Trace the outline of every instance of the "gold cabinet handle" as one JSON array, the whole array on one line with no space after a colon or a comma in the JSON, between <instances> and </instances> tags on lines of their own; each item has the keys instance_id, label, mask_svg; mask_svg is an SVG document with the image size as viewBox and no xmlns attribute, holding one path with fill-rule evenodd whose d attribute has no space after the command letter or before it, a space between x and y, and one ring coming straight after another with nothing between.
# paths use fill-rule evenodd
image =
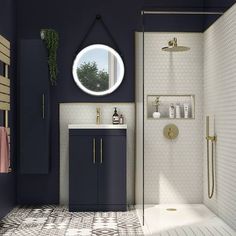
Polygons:
<instances>
[{"instance_id":1,"label":"gold cabinet handle","mask_svg":"<svg viewBox=\"0 0 236 236\"><path fill-rule=\"evenodd\" d=\"M103 140L101 137L100 142L100 164L104 163L103 162Z\"/></svg>"},{"instance_id":2,"label":"gold cabinet handle","mask_svg":"<svg viewBox=\"0 0 236 236\"><path fill-rule=\"evenodd\" d=\"M42 119L45 119L45 95L43 92L42 97Z\"/></svg>"},{"instance_id":3,"label":"gold cabinet handle","mask_svg":"<svg viewBox=\"0 0 236 236\"><path fill-rule=\"evenodd\" d=\"M93 139L93 164L97 163L96 162L96 141L94 137Z\"/></svg>"}]
</instances>

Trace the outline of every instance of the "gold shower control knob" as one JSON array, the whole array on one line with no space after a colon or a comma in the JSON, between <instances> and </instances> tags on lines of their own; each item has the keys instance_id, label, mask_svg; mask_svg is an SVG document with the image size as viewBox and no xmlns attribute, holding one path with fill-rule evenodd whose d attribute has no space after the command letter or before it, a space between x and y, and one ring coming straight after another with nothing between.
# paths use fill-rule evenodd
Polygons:
<instances>
[{"instance_id":1,"label":"gold shower control knob","mask_svg":"<svg viewBox=\"0 0 236 236\"><path fill-rule=\"evenodd\" d=\"M178 127L176 125L172 124L169 124L165 126L163 132L164 136L168 139L174 139L178 137L179 131Z\"/></svg>"},{"instance_id":2,"label":"gold shower control knob","mask_svg":"<svg viewBox=\"0 0 236 236\"><path fill-rule=\"evenodd\" d=\"M174 136L175 135L171 128L170 128L168 132L168 137L172 139Z\"/></svg>"}]
</instances>

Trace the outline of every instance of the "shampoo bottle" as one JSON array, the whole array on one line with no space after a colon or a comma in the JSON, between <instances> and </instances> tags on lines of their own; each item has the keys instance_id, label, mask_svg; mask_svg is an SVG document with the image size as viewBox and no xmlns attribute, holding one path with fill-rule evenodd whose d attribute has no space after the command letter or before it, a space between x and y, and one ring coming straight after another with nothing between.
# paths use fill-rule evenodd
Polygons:
<instances>
[{"instance_id":1,"label":"shampoo bottle","mask_svg":"<svg viewBox=\"0 0 236 236\"><path fill-rule=\"evenodd\" d=\"M184 118L187 118L185 119L189 118L189 105L188 104L184 104Z\"/></svg>"},{"instance_id":2,"label":"shampoo bottle","mask_svg":"<svg viewBox=\"0 0 236 236\"><path fill-rule=\"evenodd\" d=\"M169 118L173 119L175 116L175 108L173 103L171 103L169 107Z\"/></svg>"},{"instance_id":3,"label":"shampoo bottle","mask_svg":"<svg viewBox=\"0 0 236 236\"><path fill-rule=\"evenodd\" d=\"M176 105L176 117L177 119L181 118L181 110L180 105L178 102Z\"/></svg>"}]
</instances>

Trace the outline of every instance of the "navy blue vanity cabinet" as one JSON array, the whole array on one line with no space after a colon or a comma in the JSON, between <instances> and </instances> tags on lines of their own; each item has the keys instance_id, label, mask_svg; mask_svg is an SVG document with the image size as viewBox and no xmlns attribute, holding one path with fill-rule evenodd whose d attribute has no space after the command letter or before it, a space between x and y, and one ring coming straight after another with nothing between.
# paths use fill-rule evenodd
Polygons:
<instances>
[{"instance_id":1,"label":"navy blue vanity cabinet","mask_svg":"<svg viewBox=\"0 0 236 236\"><path fill-rule=\"evenodd\" d=\"M97 193L98 189L97 180L97 176L98 170L95 158L96 153L95 152L96 145L95 140L92 136L84 136L76 135L74 136L70 136L70 145L69 154L70 158L69 163L69 169L70 173L69 177L70 189L69 195L70 199L70 204L75 205L79 203L86 206L93 205L97 205Z\"/></svg>"},{"instance_id":2,"label":"navy blue vanity cabinet","mask_svg":"<svg viewBox=\"0 0 236 236\"><path fill-rule=\"evenodd\" d=\"M119 135L113 136L103 136L99 138L100 146L100 152L99 157L100 157L98 170L99 188L98 196L99 200L99 204L105 205L106 204L112 205L121 204L125 205L126 201L126 158L125 159L126 153L126 140L123 136Z\"/></svg>"},{"instance_id":3,"label":"navy blue vanity cabinet","mask_svg":"<svg viewBox=\"0 0 236 236\"><path fill-rule=\"evenodd\" d=\"M19 98L18 108L19 112L19 145L19 169L21 174L49 174L49 127L49 93L50 89L48 72L47 57L47 53L42 40L37 40L28 39L19 41L18 68L18 74L19 84L18 88Z\"/></svg>"},{"instance_id":4,"label":"navy blue vanity cabinet","mask_svg":"<svg viewBox=\"0 0 236 236\"><path fill-rule=\"evenodd\" d=\"M69 133L69 207L70 211L126 211L126 129L70 129Z\"/></svg>"}]
</instances>

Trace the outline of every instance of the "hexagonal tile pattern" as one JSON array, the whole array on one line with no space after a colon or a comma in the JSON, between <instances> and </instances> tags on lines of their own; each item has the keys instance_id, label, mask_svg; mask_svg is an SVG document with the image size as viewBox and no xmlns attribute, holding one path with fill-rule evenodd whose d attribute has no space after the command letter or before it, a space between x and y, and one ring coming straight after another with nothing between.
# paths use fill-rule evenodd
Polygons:
<instances>
[{"instance_id":1,"label":"hexagonal tile pattern","mask_svg":"<svg viewBox=\"0 0 236 236\"><path fill-rule=\"evenodd\" d=\"M202 184L203 150L203 45L203 34L199 33L167 33L145 32L145 52L144 57L145 79L144 109L145 125L144 129L145 175L145 203L150 204L181 203L201 203L203 190ZM195 95L195 119L191 120L157 120L147 119L147 110L146 101L147 95L185 95L190 94ZM137 33L136 38L137 42L136 53L137 58L136 65L137 68L136 73L139 84L136 88L136 95L140 96L142 92L140 89L142 78L141 70L142 66L142 55L140 41L143 34ZM177 36L179 45L189 46L191 50L186 52L172 53L162 51L161 48L167 45L169 40ZM166 139L163 135L163 128L170 123L174 123L179 129L179 135L177 139L172 141ZM140 175L142 174L142 155L138 155L137 159ZM142 200L140 193L143 189L140 185L141 180L139 179L136 185L139 190L137 193ZM137 131L142 128L142 122L137 122ZM141 117L142 109L135 115ZM137 147L142 144L141 138ZM139 101L138 96L135 101Z\"/></svg>"},{"instance_id":2,"label":"hexagonal tile pattern","mask_svg":"<svg viewBox=\"0 0 236 236\"><path fill-rule=\"evenodd\" d=\"M232 227L236 230L236 206L235 202L236 196L236 174L235 170L236 166L236 153L235 149L236 143L236 112L235 114L236 101L235 97L236 91L236 69L235 65L236 57L236 3L216 22L204 33L204 53L204 83L205 115L210 115L211 121L214 119L214 128L210 128L210 133L217 135L217 140L214 153L215 159L216 182L215 193L212 199L208 199L207 188L207 160L206 151L204 153L204 203ZM206 145L204 149L206 150Z\"/></svg>"}]
</instances>

